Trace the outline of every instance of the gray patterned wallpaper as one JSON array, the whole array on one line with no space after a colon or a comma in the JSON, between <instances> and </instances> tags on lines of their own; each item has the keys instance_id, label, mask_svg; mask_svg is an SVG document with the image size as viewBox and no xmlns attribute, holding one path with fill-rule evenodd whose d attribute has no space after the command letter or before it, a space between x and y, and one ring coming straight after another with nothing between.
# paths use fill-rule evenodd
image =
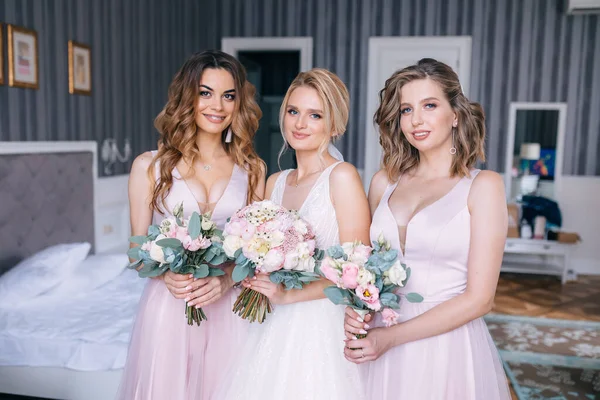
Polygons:
<instances>
[{"instance_id":1,"label":"gray patterned wallpaper","mask_svg":"<svg viewBox=\"0 0 600 400\"><path fill-rule=\"evenodd\" d=\"M352 98L352 111L348 136L341 146L348 160L362 167L365 120L373 116L365 115L368 37L375 36L469 35L473 37L471 98L483 104L488 117L488 167L501 171L504 164L504 146L508 120L508 104L512 101L568 102L564 172L577 175L600 175L600 91L600 15L569 16L564 13L566 0L193 0L1 0L0 21L19 24L38 31L40 46L40 91L0 87L0 139L11 140L101 139L109 136L133 138L135 153L153 147L156 136L151 123L166 99L166 89L174 72L189 53L206 48L219 48L222 36L312 36L314 40L314 65L334 70L348 84ZM67 87L67 42L69 38L92 45L94 69L94 94L90 97L68 95Z\"/></svg>"},{"instance_id":2,"label":"gray patterned wallpaper","mask_svg":"<svg viewBox=\"0 0 600 400\"><path fill-rule=\"evenodd\" d=\"M39 54L39 90L15 88L6 85L0 86L0 140L97 140L100 145L106 137L116 138L122 151L125 136L131 138L134 154L156 147L157 134L153 126L153 121L167 99L167 89L172 77L189 54L206 47L203 41L206 35L202 21L203 9L201 1L183 0L0 0L0 22L13 24L37 31ZM68 40L74 40L92 47L92 96L70 95L68 91ZM129 173L130 164L116 163L114 173ZM6 25L3 29L6 50ZM4 66L6 71L8 62L5 54Z\"/></svg>"}]
</instances>

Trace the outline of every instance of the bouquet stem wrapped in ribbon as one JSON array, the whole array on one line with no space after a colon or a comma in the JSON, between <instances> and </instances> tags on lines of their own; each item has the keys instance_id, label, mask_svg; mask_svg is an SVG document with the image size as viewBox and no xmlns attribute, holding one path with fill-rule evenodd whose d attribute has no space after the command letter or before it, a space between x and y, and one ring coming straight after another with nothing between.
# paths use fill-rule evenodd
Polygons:
<instances>
[{"instance_id":1,"label":"bouquet stem wrapped in ribbon","mask_svg":"<svg viewBox=\"0 0 600 400\"><path fill-rule=\"evenodd\" d=\"M168 270L178 274L192 275L196 278L205 278L209 276L219 276L225 273L219 266L228 260L222 245L223 238L222 231L216 228L216 224L210 219L210 214L199 215L196 211L188 218L183 220L183 205L179 204L173 211L173 217L168 217L162 220L160 224L149 226L147 235L135 236L130 237L130 242L140 245L132 248L128 251L128 255L133 261L128 268L137 269L140 277L158 277ZM202 309L189 306L185 304L185 314L189 325L198 324L208 319Z\"/></svg>"},{"instance_id":2,"label":"bouquet stem wrapped in ribbon","mask_svg":"<svg viewBox=\"0 0 600 400\"><path fill-rule=\"evenodd\" d=\"M323 252L315 248L315 236L309 224L300 218L297 212L288 210L268 200L247 205L232 216L225 226L223 248L226 254L236 262L232 277L235 282L239 282L258 273L269 273L271 282L285 285L286 289L301 289L307 283L320 279L315 270L316 265L323 256ZM232 310L241 317L250 321L262 323L273 308L267 296L246 287L238 297Z\"/></svg>"}]
</instances>

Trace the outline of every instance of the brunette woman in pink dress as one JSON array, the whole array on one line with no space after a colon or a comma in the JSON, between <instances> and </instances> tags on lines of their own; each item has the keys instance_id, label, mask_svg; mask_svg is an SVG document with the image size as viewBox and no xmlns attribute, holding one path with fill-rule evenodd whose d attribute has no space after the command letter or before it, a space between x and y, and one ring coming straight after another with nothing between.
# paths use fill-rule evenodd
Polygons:
<instances>
[{"instance_id":1,"label":"brunette woman in pink dress","mask_svg":"<svg viewBox=\"0 0 600 400\"><path fill-rule=\"evenodd\" d=\"M132 235L146 235L148 226L172 215L173 207L183 202L184 218L193 212L212 213L212 220L222 229L229 216L249 202L262 198L264 194L264 164L253 149L252 140L257 130L261 112L254 99L254 87L247 81L244 67L233 57L219 51L208 51L192 55L179 70L170 86L168 102L156 119L155 125L160 134L158 150L138 156L132 166L129 185ZM141 300L118 398L125 400L211 400L216 387L229 366L247 327L247 323L232 312L232 305L238 293L232 289L231 266L227 265L223 276L197 279L168 272L161 277L149 280ZM208 319L199 326L189 326L184 314L185 301L203 309Z\"/></svg>"},{"instance_id":2,"label":"brunette woman in pink dress","mask_svg":"<svg viewBox=\"0 0 600 400\"><path fill-rule=\"evenodd\" d=\"M399 324L385 328L380 315L366 317L364 323L352 309L346 309L345 327L347 338L345 353L347 359L361 365L368 398L375 400L498 400L511 399L498 353L482 318L491 309L499 275L507 229L507 209L502 178L495 172L474 169L476 162L484 158L485 125L482 107L465 97L456 74L449 66L432 59L422 59L416 64L394 73L387 81L379 96L381 102L374 119L379 128L384 155L383 168L372 179L369 196L372 213L371 240L383 233L412 273L407 285L399 290L400 295L415 291L425 297L422 303L401 302ZM365 339L356 340L354 335L369 331Z\"/></svg>"}]
</instances>

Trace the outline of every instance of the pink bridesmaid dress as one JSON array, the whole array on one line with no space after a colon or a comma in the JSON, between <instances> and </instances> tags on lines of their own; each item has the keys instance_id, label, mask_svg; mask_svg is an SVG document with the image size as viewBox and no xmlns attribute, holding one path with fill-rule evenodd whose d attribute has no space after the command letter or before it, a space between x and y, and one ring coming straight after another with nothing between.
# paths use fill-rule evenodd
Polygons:
<instances>
[{"instance_id":1,"label":"pink bridesmaid dress","mask_svg":"<svg viewBox=\"0 0 600 400\"><path fill-rule=\"evenodd\" d=\"M507 400L511 398L500 358L483 319L478 318L450 332L429 338L416 341L392 348L377 360L363 365L361 369L369 399L378 400ZM374 214L370 232L373 242L382 233L399 252L399 256L411 269L411 277L400 293L417 292L424 297L423 303L410 303L401 299L399 323L407 321L464 292L467 284L467 269L470 240L470 214L466 203L471 185L480 170L473 170L470 177L463 177L450 192L415 215L407 226L404 254L401 249L398 228L388 202L398 183L388 185ZM378 315L372 325L379 327L384 324Z\"/></svg>"},{"instance_id":2,"label":"pink bridesmaid dress","mask_svg":"<svg viewBox=\"0 0 600 400\"><path fill-rule=\"evenodd\" d=\"M216 302L203 308L208 320L199 325L188 326L185 316L185 301L172 296L161 279L149 279L141 299L117 399L128 400L214 400L214 391L224 376L245 335L248 324L232 312L232 306L239 292L231 289ZM221 230L230 216L246 204L248 181L247 172L235 165L229 182L222 196L214 206L212 218ZM170 213L177 204L183 202L184 217L188 217L193 211L201 211L195 198L178 171L173 169L173 185L166 199L168 214L164 216L155 211L152 223L158 223Z\"/></svg>"}]
</instances>

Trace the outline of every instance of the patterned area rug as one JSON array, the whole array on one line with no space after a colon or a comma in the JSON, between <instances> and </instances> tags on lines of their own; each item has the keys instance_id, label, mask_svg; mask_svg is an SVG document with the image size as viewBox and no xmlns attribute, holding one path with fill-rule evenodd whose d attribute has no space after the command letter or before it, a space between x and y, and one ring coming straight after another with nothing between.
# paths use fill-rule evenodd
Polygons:
<instances>
[{"instance_id":1,"label":"patterned area rug","mask_svg":"<svg viewBox=\"0 0 600 400\"><path fill-rule=\"evenodd\" d=\"M570 400L579 399L600 400L600 322L576 321L514 316L498 314L489 314L485 319L491 334L497 346L504 364L507 375L519 400Z\"/></svg>"}]
</instances>

